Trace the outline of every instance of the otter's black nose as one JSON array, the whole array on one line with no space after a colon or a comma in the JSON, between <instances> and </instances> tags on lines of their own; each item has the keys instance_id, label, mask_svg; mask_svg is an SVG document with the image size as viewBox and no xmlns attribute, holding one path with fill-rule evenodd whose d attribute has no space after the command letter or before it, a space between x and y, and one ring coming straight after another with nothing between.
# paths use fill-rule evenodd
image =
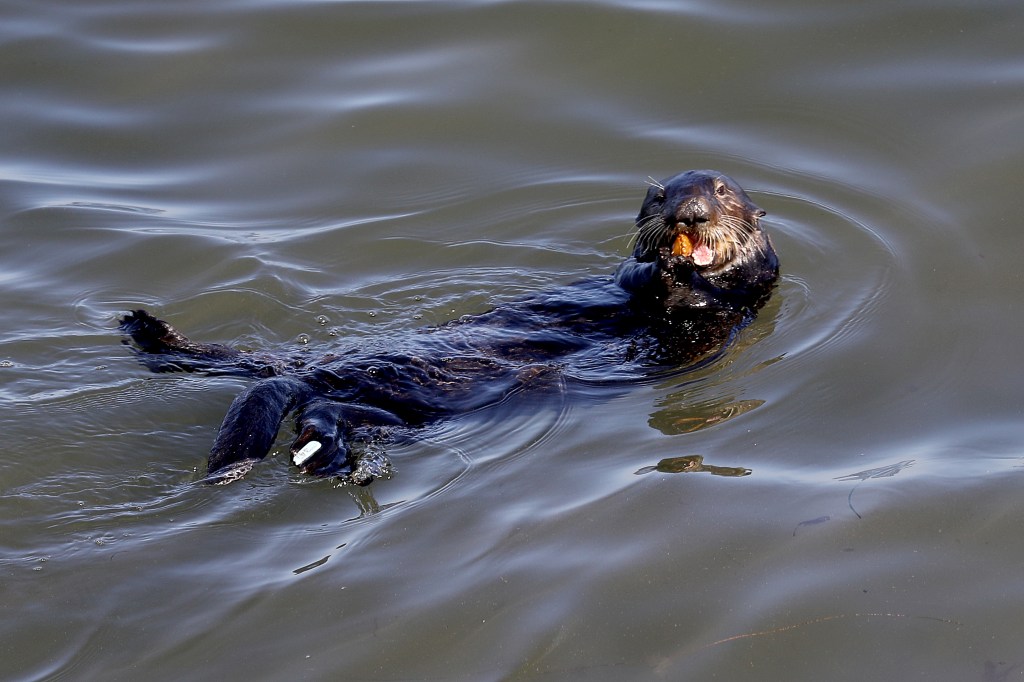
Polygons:
<instances>
[{"instance_id":1,"label":"otter's black nose","mask_svg":"<svg viewBox=\"0 0 1024 682\"><path fill-rule=\"evenodd\" d=\"M701 196L695 196L687 199L680 204L676 212L676 220L686 225L691 226L697 223L706 222L710 219L711 208L707 199Z\"/></svg>"}]
</instances>

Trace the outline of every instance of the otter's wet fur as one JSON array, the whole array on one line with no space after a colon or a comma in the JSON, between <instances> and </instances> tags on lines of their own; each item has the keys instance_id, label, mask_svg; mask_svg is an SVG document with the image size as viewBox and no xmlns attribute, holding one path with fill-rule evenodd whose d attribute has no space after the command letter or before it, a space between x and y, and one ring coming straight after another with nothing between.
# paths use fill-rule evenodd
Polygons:
<instances>
[{"instance_id":1,"label":"otter's wet fur","mask_svg":"<svg viewBox=\"0 0 1024 682\"><path fill-rule=\"evenodd\" d=\"M289 449L301 471L318 476L339 475L364 485L383 472L387 462L355 453L347 443L411 429L500 402L512 392L556 385L566 388L600 361L611 364L634 363L649 368L686 365L720 351L741 327L749 323L770 294L778 274L778 259L759 221L765 214L732 179L715 171L687 171L650 186L637 218L634 250L613 277L593 278L526 297L482 314L385 340L372 347L360 343L314 362L293 354L247 353L225 345L194 342L163 321L140 309L122 317L120 325L144 364L155 372L183 371L250 376L258 380L233 400L208 457L209 482L225 482L241 477L269 452L284 418L294 412L297 435ZM682 238L689 247L681 251L674 245Z\"/></svg>"}]
</instances>

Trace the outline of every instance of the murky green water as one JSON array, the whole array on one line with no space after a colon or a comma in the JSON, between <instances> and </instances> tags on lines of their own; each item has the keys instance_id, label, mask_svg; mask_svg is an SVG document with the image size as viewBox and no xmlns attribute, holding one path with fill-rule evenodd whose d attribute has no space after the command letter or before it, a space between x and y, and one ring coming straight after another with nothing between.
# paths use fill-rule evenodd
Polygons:
<instances>
[{"instance_id":1,"label":"murky green water","mask_svg":"<svg viewBox=\"0 0 1024 682\"><path fill-rule=\"evenodd\" d=\"M1003 680L1024 678L1024 500L1024 393L1020 358L1024 195L1024 9L1019 2L378 2L7 1L0 3L0 393L4 416L0 458L0 676L5 679L218 680ZM397 474L360 491L298 476L280 447L241 484L195 486L222 415L245 382L236 378L148 374L121 344L114 325L119 312L145 306L200 339L325 353L339 339L370 339L484 310L506 298L615 269L649 177L707 166L732 174L764 209L785 275L771 304L716 363L669 381L539 403L529 397L442 424L390 450ZM751 468L744 478L649 470L662 459L695 455L711 466Z\"/></svg>"}]
</instances>

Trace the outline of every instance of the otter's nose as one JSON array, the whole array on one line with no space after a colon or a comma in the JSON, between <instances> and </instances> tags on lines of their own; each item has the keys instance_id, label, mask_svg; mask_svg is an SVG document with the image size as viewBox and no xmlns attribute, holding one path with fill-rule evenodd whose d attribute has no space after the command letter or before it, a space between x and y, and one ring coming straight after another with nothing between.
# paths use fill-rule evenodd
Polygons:
<instances>
[{"instance_id":1,"label":"otter's nose","mask_svg":"<svg viewBox=\"0 0 1024 682\"><path fill-rule=\"evenodd\" d=\"M707 199L701 196L696 196L687 199L680 204L676 212L676 220L686 225L691 226L697 223L706 222L710 219L711 208Z\"/></svg>"}]
</instances>

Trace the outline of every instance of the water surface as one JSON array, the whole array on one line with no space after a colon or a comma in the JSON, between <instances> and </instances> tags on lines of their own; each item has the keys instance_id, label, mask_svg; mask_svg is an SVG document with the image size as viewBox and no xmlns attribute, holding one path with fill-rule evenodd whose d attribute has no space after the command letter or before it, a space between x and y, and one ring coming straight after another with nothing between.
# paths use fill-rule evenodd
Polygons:
<instances>
[{"instance_id":1,"label":"water surface","mask_svg":"<svg viewBox=\"0 0 1024 682\"><path fill-rule=\"evenodd\" d=\"M183 2L10 0L0 5L0 392L5 415L0 466L1 674L4 679L721 680L1002 680L1024 678L1022 476L1024 464L1020 359L1024 183L1024 13L1017 2L457 2ZM328 352L334 343L407 332L616 267L649 178L707 166L731 174L765 210L784 273L774 299L716 362L670 379L537 401L527 396L438 426L389 450L396 475L362 490L301 477L287 464L286 440L240 484L197 486L219 421L243 379L147 373L120 343L114 326L121 311L144 306L196 337L254 348ZM751 469L743 478L677 471L660 461L700 455L707 466Z\"/></svg>"}]
</instances>

